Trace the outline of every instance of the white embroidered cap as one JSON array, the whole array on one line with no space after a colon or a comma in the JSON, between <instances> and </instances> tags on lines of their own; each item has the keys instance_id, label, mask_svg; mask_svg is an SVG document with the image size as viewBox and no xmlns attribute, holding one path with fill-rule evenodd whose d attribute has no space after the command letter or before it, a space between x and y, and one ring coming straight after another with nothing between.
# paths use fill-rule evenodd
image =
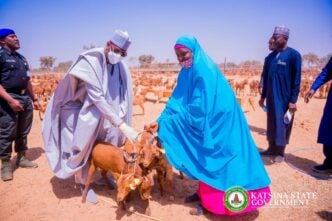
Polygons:
<instances>
[{"instance_id":1,"label":"white embroidered cap","mask_svg":"<svg viewBox=\"0 0 332 221\"><path fill-rule=\"evenodd\" d=\"M127 50L131 43L131 39L130 41L128 32L120 30L115 30L115 32L113 36L112 36L110 40L117 46L123 49L123 50Z\"/></svg>"},{"instance_id":2,"label":"white embroidered cap","mask_svg":"<svg viewBox=\"0 0 332 221\"><path fill-rule=\"evenodd\" d=\"M276 26L274 30L273 36L274 35L280 35L284 36L289 37L289 33L290 31L287 27L283 26Z\"/></svg>"}]
</instances>

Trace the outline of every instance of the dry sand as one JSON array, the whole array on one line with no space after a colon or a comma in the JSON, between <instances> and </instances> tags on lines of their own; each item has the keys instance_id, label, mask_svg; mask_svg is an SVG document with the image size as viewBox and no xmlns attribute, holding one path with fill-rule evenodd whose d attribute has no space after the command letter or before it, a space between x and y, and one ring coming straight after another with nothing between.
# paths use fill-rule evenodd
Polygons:
<instances>
[{"instance_id":1,"label":"dry sand","mask_svg":"<svg viewBox=\"0 0 332 221\"><path fill-rule=\"evenodd\" d=\"M92 185L99 198L99 203L95 205L88 203L81 203L80 190L75 187L73 179L62 180L55 177L51 171L44 153L44 148L41 136L41 124L36 111L34 117L33 128L28 138L29 150L27 156L36 161L40 166L36 169L27 169L19 168L14 171L14 180L7 182L0 181L0 220L6 221L27 220L43 220L47 221L58 220L139 220L161 220L165 221L182 220L276 220L332 220L332 204L331 181L326 180L326 176L320 177L325 179L317 179L311 171L310 167L323 161L322 145L316 143L317 132L324 105L327 100L315 99L305 105L301 97L298 104L299 109L295 117L295 122L290 143L286 148L287 156L287 162L273 163L268 159L263 160L272 181L271 190L275 195L273 204L264 207L250 214L234 218L223 217L210 214L199 216L189 216L189 211L195 204L183 204L184 197L195 192L197 183L187 178L180 180L176 172L175 179L175 190L176 198L173 203L164 198L160 198L159 186L154 186L152 193L151 207L152 217L148 218L140 215L143 211L143 203L136 195L130 203L130 209L137 212L116 213L115 191L110 190L105 186ZM243 108L259 151L265 149L267 144L265 135L266 121L266 115L257 105L258 97L255 98L256 112L246 104ZM155 104L148 101L145 105L146 115L137 115L140 111L139 107L134 106L134 128L141 131L144 124L151 122L159 115L165 104L163 103ZM285 205L285 197L294 197L292 203L303 204L295 206ZM17 155L13 154L13 163Z\"/></svg>"}]
</instances>

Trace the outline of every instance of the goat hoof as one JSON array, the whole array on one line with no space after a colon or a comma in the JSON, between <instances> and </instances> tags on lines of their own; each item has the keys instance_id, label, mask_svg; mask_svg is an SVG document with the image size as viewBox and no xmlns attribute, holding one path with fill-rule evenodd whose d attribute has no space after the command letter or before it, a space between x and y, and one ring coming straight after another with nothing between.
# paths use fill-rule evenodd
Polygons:
<instances>
[{"instance_id":1,"label":"goat hoof","mask_svg":"<svg viewBox=\"0 0 332 221\"><path fill-rule=\"evenodd\" d=\"M120 202L118 202L118 207L119 205L120 210L125 211L127 210L125 203L122 201Z\"/></svg>"},{"instance_id":2,"label":"goat hoof","mask_svg":"<svg viewBox=\"0 0 332 221\"><path fill-rule=\"evenodd\" d=\"M147 209L146 207L145 214L145 215L150 216L151 216L151 210L149 206Z\"/></svg>"}]
</instances>

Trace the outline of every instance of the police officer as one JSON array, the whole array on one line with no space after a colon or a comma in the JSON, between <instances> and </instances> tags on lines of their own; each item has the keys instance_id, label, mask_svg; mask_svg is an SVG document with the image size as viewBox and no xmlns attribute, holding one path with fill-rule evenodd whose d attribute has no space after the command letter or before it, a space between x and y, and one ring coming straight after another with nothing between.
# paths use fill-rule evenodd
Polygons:
<instances>
[{"instance_id":1,"label":"police officer","mask_svg":"<svg viewBox=\"0 0 332 221\"><path fill-rule=\"evenodd\" d=\"M0 114L0 157L2 162L1 169L1 179L4 181L13 180L13 171L11 165L12 142L15 141L14 149L17 154L16 167L35 168L39 166L35 163L30 161L25 157L25 153L27 150L27 136L30 131L32 125L33 107L38 110L40 106L37 97L34 95L30 77L29 67L25 57L15 51L21 47L19 41L14 31L10 29L0 29Z\"/></svg>"}]
</instances>

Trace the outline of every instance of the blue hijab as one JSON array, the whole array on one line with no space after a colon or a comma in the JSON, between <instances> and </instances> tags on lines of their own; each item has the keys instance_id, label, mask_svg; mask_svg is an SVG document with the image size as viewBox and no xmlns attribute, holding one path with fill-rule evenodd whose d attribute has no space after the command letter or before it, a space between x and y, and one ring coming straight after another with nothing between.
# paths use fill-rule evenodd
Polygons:
<instances>
[{"instance_id":1,"label":"blue hijab","mask_svg":"<svg viewBox=\"0 0 332 221\"><path fill-rule=\"evenodd\" d=\"M173 167L183 172L188 176L201 181L220 190L225 191L229 188L235 186L241 186L248 190L252 190L262 188L269 185L270 181L249 130L248 125L242 110L238 104L233 91L225 78L211 58L205 53L195 38L190 36L182 36L177 40L176 44L180 44L190 49L193 54L193 63L192 67L188 69L182 68L179 74L176 86L164 110L158 119L159 126L158 135L165 150L167 158Z\"/></svg>"}]
</instances>

